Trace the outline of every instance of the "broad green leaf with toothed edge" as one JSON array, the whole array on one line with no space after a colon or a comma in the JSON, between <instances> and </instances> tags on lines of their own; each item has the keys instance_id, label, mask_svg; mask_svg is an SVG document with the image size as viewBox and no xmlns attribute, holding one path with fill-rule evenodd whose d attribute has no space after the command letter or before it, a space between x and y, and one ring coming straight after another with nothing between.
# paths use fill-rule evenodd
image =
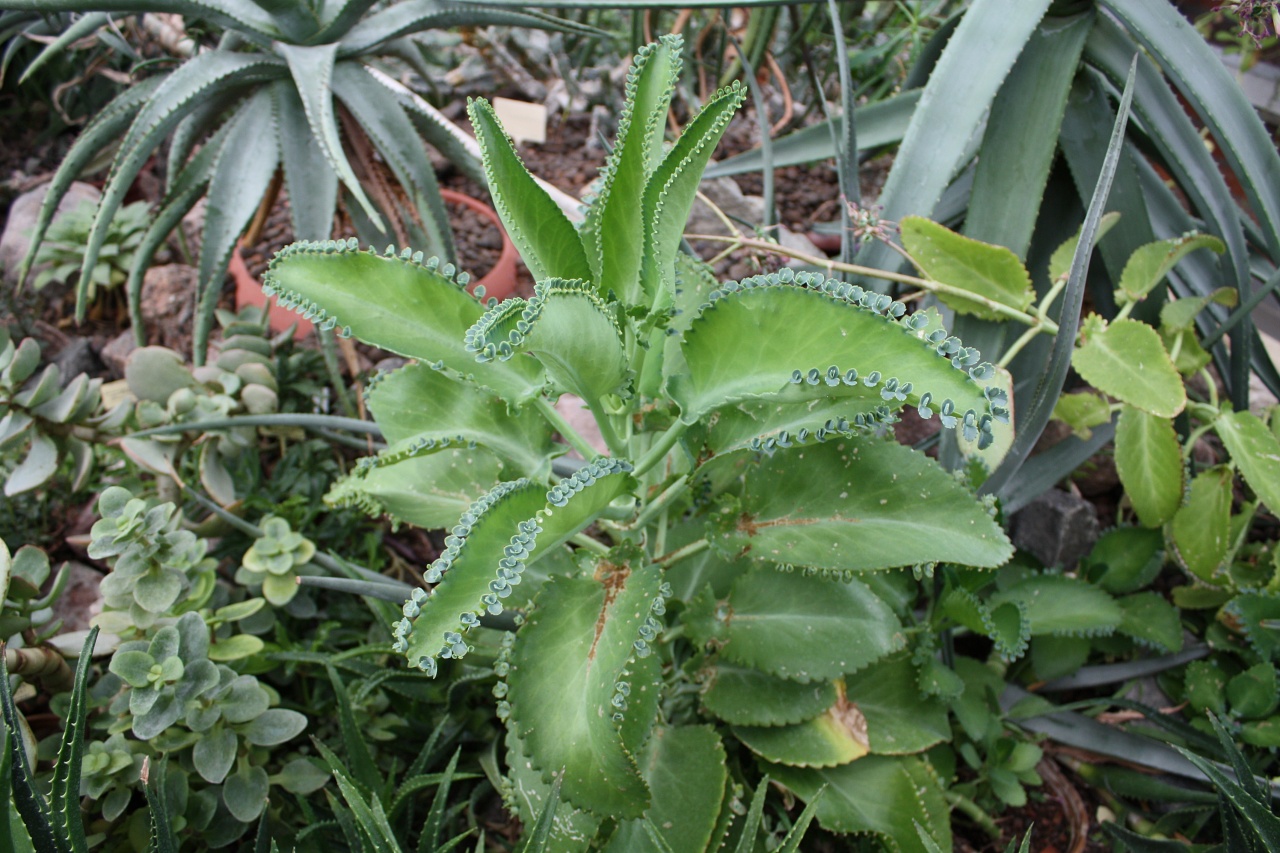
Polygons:
<instances>
[{"instance_id":1,"label":"broad green leaf with toothed edge","mask_svg":"<svg viewBox=\"0 0 1280 853\"><path fill-rule=\"evenodd\" d=\"M464 344L465 332L485 313L482 304L463 289L464 277L455 275L452 265L404 252L399 257L358 250L355 240L292 244L274 257L264 279L264 290L310 319L334 325L376 346L449 369L514 403L524 402L539 393L545 381L535 361L528 359L478 364Z\"/></svg>"},{"instance_id":2,"label":"broad green leaf with toothed edge","mask_svg":"<svg viewBox=\"0 0 1280 853\"><path fill-rule=\"evenodd\" d=\"M435 585L430 593L417 588L403 606L404 619L395 624L393 648L430 675L436 674L439 659L461 658L470 650L463 638L479 623L479 615L486 611L496 615L504 609L501 602L519 582L527 563L552 550L594 519L600 510L632 487L629 462L602 458L590 463L549 491L525 479L500 484L478 500L461 517L445 541L446 549L424 574L427 582Z\"/></svg>"},{"instance_id":3,"label":"broad green leaf with toothed edge","mask_svg":"<svg viewBox=\"0 0 1280 853\"><path fill-rule=\"evenodd\" d=\"M1079 346L1072 355L1071 364L1092 386L1137 408L1162 417L1174 417L1187 405L1184 385L1156 331L1145 323L1126 318L1108 324L1098 315L1090 315L1082 324Z\"/></svg>"},{"instance_id":4,"label":"broad green leaf with toothed edge","mask_svg":"<svg viewBox=\"0 0 1280 853\"><path fill-rule=\"evenodd\" d=\"M631 680L629 667L643 648L642 631L654 622L650 612L659 598L660 571L656 566L638 567L602 567L597 578L553 578L538 596L534 610L517 635L508 676L511 724L524 741L531 761L546 776L563 773L562 793L568 802L602 816L638 818L649 808L650 796L633 754L625 746L619 729L628 712L629 696L642 686ZM643 685L646 690L657 690L657 685Z\"/></svg>"},{"instance_id":5,"label":"broad green leaf with toothed edge","mask_svg":"<svg viewBox=\"0 0 1280 853\"><path fill-rule=\"evenodd\" d=\"M1159 527L1172 518L1181 501L1183 489L1183 468L1180 445L1171 421L1125 404L1122 409L1115 435L1115 460L1119 477L1141 523L1147 527Z\"/></svg>"},{"instance_id":6,"label":"broad green leaf with toothed edge","mask_svg":"<svg viewBox=\"0 0 1280 853\"><path fill-rule=\"evenodd\" d=\"M1230 548L1232 493L1232 469L1227 466L1220 466L1200 472L1191 482L1184 505L1175 514L1171 525L1172 541L1176 552L1185 567L1202 580L1212 583L1219 582L1217 577Z\"/></svg>"},{"instance_id":7,"label":"broad green leaf with toothed edge","mask_svg":"<svg viewBox=\"0 0 1280 853\"><path fill-rule=\"evenodd\" d=\"M552 785L543 781L541 770L534 767L527 753L527 747L509 726L505 739L508 777L511 784L510 796L514 799L514 803L507 801L507 807L517 815L524 826L532 826L551 799ZM546 843L541 853L584 853L590 848L602 821L599 817L562 801L556 809Z\"/></svg>"},{"instance_id":8,"label":"broad green leaf with toothed edge","mask_svg":"<svg viewBox=\"0 0 1280 853\"><path fill-rule=\"evenodd\" d=\"M726 554L743 554L750 559L837 571L867 571L939 561L986 568L1002 565L1012 554L1012 547L1000 527L957 481L931 459L898 444L873 437L837 437L821 443L780 450L747 471L739 511L731 515L722 512L713 523L712 544Z\"/></svg>"},{"instance_id":9,"label":"broad green leaf with toothed edge","mask_svg":"<svg viewBox=\"0 0 1280 853\"><path fill-rule=\"evenodd\" d=\"M470 449L446 448L442 452L423 455L407 454L391 458L373 457L372 463L359 463L352 471L332 485L325 498L327 504L335 506L355 506L372 516L389 515L395 519L427 529L437 529L454 523L467 508L502 478L503 464L494 454L482 448Z\"/></svg>"},{"instance_id":10,"label":"broad green leaf with toothed edge","mask_svg":"<svg viewBox=\"0 0 1280 853\"><path fill-rule=\"evenodd\" d=\"M769 567L755 567L735 581L726 602L718 602L707 590L690 602L682 617L694 641L700 645L715 641L723 659L779 677L801 682L826 681L860 669L902 647L901 623L885 603L860 582L810 577ZM808 651L799 659L790 651L798 647Z\"/></svg>"},{"instance_id":11,"label":"broad green leaf with toothed edge","mask_svg":"<svg viewBox=\"0 0 1280 853\"><path fill-rule=\"evenodd\" d=\"M917 216L909 216L900 223L903 246L930 279L956 287L1022 312L1033 302L1034 294L1029 274L1016 254L1007 248L983 242L954 233L943 226ZM1004 319L1003 315L984 305L949 294L939 294L940 300L957 311L990 320Z\"/></svg>"},{"instance_id":12,"label":"broad green leaf with toothed edge","mask_svg":"<svg viewBox=\"0 0 1280 853\"><path fill-rule=\"evenodd\" d=\"M1274 512L1280 512L1280 441L1257 416L1247 412L1237 412L1221 416L1213 426L1231 455L1232 460L1243 476L1245 481L1259 498Z\"/></svg>"},{"instance_id":13,"label":"broad green leaf with toothed edge","mask_svg":"<svg viewBox=\"0 0 1280 853\"><path fill-rule=\"evenodd\" d=\"M1048 634L1082 636L1108 635L1121 623L1122 611L1110 595L1084 581L1062 575L1046 574L1028 577L1009 588L996 593L989 599L993 608L1005 602L1020 602L1026 606L1031 635L1036 636Z\"/></svg>"},{"instance_id":14,"label":"broad green leaf with toothed edge","mask_svg":"<svg viewBox=\"0 0 1280 853\"><path fill-rule=\"evenodd\" d=\"M768 761L795 767L809 767L816 768L833 767L857 760L868 754L866 720L857 709L840 697L836 704L817 717L795 725L767 727L733 726L732 733L755 753Z\"/></svg>"},{"instance_id":15,"label":"broad green leaf with toothed edge","mask_svg":"<svg viewBox=\"0 0 1280 853\"><path fill-rule=\"evenodd\" d=\"M703 708L722 720L735 725L756 726L792 725L816 717L834 704L838 695L832 681L797 682L773 676L756 669L720 660L707 671L707 684L701 696Z\"/></svg>"},{"instance_id":16,"label":"broad green leaf with toothed edge","mask_svg":"<svg viewBox=\"0 0 1280 853\"><path fill-rule=\"evenodd\" d=\"M1172 268L1187 254L1200 248L1207 248L1219 254L1225 252L1225 245L1216 236L1204 234L1191 234L1140 246L1130 257L1124 268L1116 295L1118 301L1139 301L1160 284Z\"/></svg>"},{"instance_id":17,"label":"broad green leaf with toothed edge","mask_svg":"<svg viewBox=\"0 0 1280 853\"><path fill-rule=\"evenodd\" d=\"M917 753L950 739L951 734L946 705L937 699L920 695L916 669L909 652L899 652L845 678L844 696L863 716L870 751L875 754L900 754ZM903 714L903 708L911 708L910 714Z\"/></svg>"}]
</instances>

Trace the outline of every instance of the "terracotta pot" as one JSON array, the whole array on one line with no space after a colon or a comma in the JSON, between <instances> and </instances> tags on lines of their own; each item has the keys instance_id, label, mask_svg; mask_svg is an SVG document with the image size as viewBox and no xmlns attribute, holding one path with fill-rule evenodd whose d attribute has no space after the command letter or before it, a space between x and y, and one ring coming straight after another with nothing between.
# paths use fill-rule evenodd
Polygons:
<instances>
[{"instance_id":1,"label":"terracotta pot","mask_svg":"<svg viewBox=\"0 0 1280 853\"><path fill-rule=\"evenodd\" d=\"M502 249L498 259L490 271L483 277L469 285L468 289L473 291L476 286L483 286L486 299L491 296L503 300L514 294L517 286L517 250L505 230L498 214L492 207L470 196L442 187L440 193L445 201L464 205L489 221L498 229L502 242Z\"/></svg>"},{"instance_id":2,"label":"terracotta pot","mask_svg":"<svg viewBox=\"0 0 1280 853\"><path fill-rule=\"evenodd\" d=\"M235 283L235 303L238 310L246 306L261 307L267 299L257 278L252 276L244 262L241 252L241 248L238 244L231 256L228 271ZM268 312L268 322L272 333L280 333L292 325L297 324L296 338L301 339L312 333L313 324L294 311L282 307L273 299Z\"/></svg>"}]
</instances>

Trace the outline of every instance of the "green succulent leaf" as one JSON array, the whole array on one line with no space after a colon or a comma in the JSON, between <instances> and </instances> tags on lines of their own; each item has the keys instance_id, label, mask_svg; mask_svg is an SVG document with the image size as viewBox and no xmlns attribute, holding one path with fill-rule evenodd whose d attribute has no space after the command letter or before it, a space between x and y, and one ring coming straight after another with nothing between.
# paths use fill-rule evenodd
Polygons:
<instances>
[{"instance_id":1,"label":"green succulent leaf","mask_svg":"<svg viewBox=\"0 0 1280 853\"><path fill-rule=\"evenodd\" d=\"M602 562L595 578L552 578L542 590L511 654L509 702L512 726L527 745L529 757L545 774L563 772L563 794L570 803L600 815L629 819L640 817L651 804L650 792L620 731L630 705L655 707L635 698L641 691L657 692L658 684L636 681L634 663L644 647L641 630L652 621L651 609L658 596L661 577L658 567L614 566Z\"/></svg>"},{"instance_id":2,"label":"green succulent leaf","mask_svg":"<svg viewBox=\"0 0 1280 853\"><path fill-rule=\"evenodd\" d=\"M1120 527L1107 532L1099 539L1086 559L1083 568L1084 576L1111 594L1118 595L1129 593L1145 588L1159 573L1164 561L1164 538L1161 531L1137 527Z\"/></svg>"},{"instance_id":3,"label":"green succulent leaf","mask_svg":"<svg viewBox=\"0 0 1280 853\"><path fill-rule=\"evenodd\" d=\"M459 437L476 443L494 452L513 465L516 471L536 479L545 478L556 449L550 428L532 407L524 407L513 412L505 401L469 384L459 382L423 363L415 363L377 377L366 388L367 403L388 443L440 441L442 450L449 446L446 442Z\"/></svg>"},{"instance_id":4,"label":"green succulent leaf","mask_svg":"<svg viewBox=\"0 0 1280 853\"><path fill-rule=\"evenodd\" d=\"M639 300L639 280L644 243L645 210L633 201L643 197L645 187L662 154L662 140L669 106L682 65L682 38L678 35L669 35L638 50L626 80L624 108L618 122L617 139L602 173L599 191L588 213L581 232L586 254L602 294L614 293L624 304L637 304Z\"/></svg>"},{"instance_id":5,"label":"green succulent leaf","mask_svg":"<svg viewBox=\"0 0 1280 853\"><path fill-rule=\"evenodd\" d=\"M780 403L769 401L747 401L721 408L705 419L705 445L713 454L724 455L736 450L753 449L773 437L775 443L782 434L799 438L801 434L816 435L821 431L842 434L854 432L857 423L876 424L883 417L884 401L877 396L874 400L848 397L815 399L799 403Z\"/></svg>"},{"instance_id":6,"label":"green succulent leaf","mask_svg":"<svg viewBox=\"0 0 1280 853\"><path fill-rule=\"evenodd\" d=\"M1006 601L1024 604L1032 636L1046 635L1091 636L1109 635L1120 623L1123 616L1121 609L1112 597L1102 590L1084 581L1062 575L1046 574L1030 576L1008 588L992 595L990 601L993 609Z\"/></svg>"},{"instance_id":7,"label":"green succulent leaf","mask_svg":"<svg viewBox=\"0 0 1280 853\"><path fill-rule=\"evenodd\" d=\"M758 727L792 725L815 718L836 703L837 693L835 682L828 681L797 682L770 675L753 668L733 664L726 661L719 661L708 671L706 685L701 697L703 708L722 720L734 725Z\"/></svg>"},{"instance_id":8,"label":"green succulent leaf","mask_svg":"<svg viewBox=\"0 0 1280 853\"><path fill-rule=\"evenodd\" d=\"M1233 412L1222 416L1214 422L1214 428L1230 453L1232 460L1259 499L1274 511L1280 510L1280 441L1258 417L1248 412Z\"/></svg>"},{"instance_id":9,"label":"green succulent leaf","mask_svg":"<svg viewBox=\"0 0 1280 853\"><path fill-rule=\"evenodd\" d=\"M532 300L510 299L491 308L466 334L466 344L480 362L505 361L518 353L529 352L537 358L556 387L590 401L597 401L609 394L622 394L629 375L621 331L610 310L596 294L594 286L586 281L569 281L553 278L537 282Z\"/></svg>"},{"instance_id":10,"label":"green succulent leaf","mask_svg":"<svg viewBox=\"0 0 1280 853\"><path fill-rule=\"evenodd\" d=\"M1129 405L1124 405L1116 428L1115 453L1117 472L1142 525L1157 529L1173 517L1181 501L1183 489L1183 468L1180 445L1172 423L1167 417L1152 414Z\"/></svg>"},{"instance_id":11,"label":"green succulent leaf","mask_svg":"<svg viewBox=\"0 0 1280 853\"><path fill-rule=\"evenodd\" d=\"M1221 715L1225 713L1225 690L1228 677L1214 661L1199 660L1188 664L1184 678L1184 694L1186 699L1199 716L1208 711Z\"/></svg>"},{"instance_id":12,"label":"green succulent leaf","mask_svg":"<svg viewBox=\"0 0 1280 853\"><path fill-rule=\"evenodd\" d=\"M1263 662L1255 665L1231 678L1226 685L1226 696L1233 714L1244 719L1259 719L1274 713L1278 703L1277 677L1275 666L1269 662Z\"/></svg>"},{"instance_id":13,"label":"green succulent leaf","mask_svg":"<svg viewBox=\"0 0 1280 853\"><path fill-rule=\"evenodd\" d=\"M903 245L927 278L956 287L1019 311L1024 311L1033 301L1034 293L1029 274L1016 254L1007 248L987 243L957 234L943 226L918 216L908 216L900 222ZM1003 315L982 304L948 294L941 294L939 298L956 311L989 320L1006 319Z\"/></svg>"},{"instance_id":14,"label":"green succulent leaf","mask_svg":"<svg viewBox=\"0 0 1280 853\"><path fill-rule=\"evenodd\" d=\"M755 560L840 571L864 571L942 561L977 567L996 567L1010 558L1013 549L997 524L955 479L922 454L897 444L874 438L843 438L775 453L747 472L739 511L721 514L714 524L713 544L726 555L744 555Z\"/></svg>"},{"instance_id":15,"label":"green succulent leaf","mask_svg":"<svg viewBox=\"0 0 1280 853\"><path fill-rule=\"evenodd\" d=\"M1181 651L1183 643L1182 625L1177 609L1156 592L1147 591L1126 596L1116 600L1123 614L1121 621L1116 630L1120 633L1130 637L1142 645L1154 648L1165 653L1175 653Z\"/></svg>"},{"instance_id":16,"label":"green succulent leaf","mask_svg":"<svg viewBox=\"0 0 1280 853\"><path fill-rule=\"evenodd\" d=\"M1231 549L1232 469L1226 466L1219 466L1201 472L1191 482L1185 503L1174 516L1171 527L1172 539L1175 551L1183 565L1196 577L1210 583L1217 583L1225 560Z\"/></svg>"},{"instance_id":17,"label":"green succulent leaf","mask_svg":"<svg viewBox=\"0 0 1280 853\"><path fill-rule=\"evenodd\" d=\"M578 233L562 211L524 166L487 100L481 98L468 101L468 114L481 147L483 164L496 209L507 231L536 280L557 278L593 281L594 276Z\"/></svg>"},{"instance_id":18,"label":"green succulent leaf","mask_svg":"<svg viewBox=\"0 0 1280 853\"><path fill-rule=\"evenodd\" d=\"M937 699L919 695L917 671L909 653L903 652L892 655L845 679L845 698L864 716L867 741L873 755L917 753L950 739L950 727L946 705ZM912 709L909 714L902 711L906 708Z\"/></svg>"},{"instance_id":19,"label":"green succulent leaf","mask_svg":"<svg viewBox=\"0 0 1280 853\"><path fill-rule=\"evenodd\" d=\"M285 186L290 202L290 213L295 237L307 240L324 240L330 236L337 200L339 177L327 159L325 147L312 131L307 116L306 106L295 86L278 84L274 88L280 133L280 146Z\"/></svg>"},{"instance_id":20,"label":"green succulent leaf","mask_svg":"<svg viewBox=\"0 0 1280 853\"><path fill-rule=\"evenodd\" d=\"M905 641L898 618L872 591L859 581L811 577L760 565L743 574L733 585L727 600L720 603L706 591L691 602L682 616L692 637L699 645L714 643L723 659L779 677L804 683L827 681L861 669L901 647Z\"/></svg>"},{"instance_id":21,"label":"green succulent leaf","mask_svg":"<svg viewBox=\"0 0 1280 853\"><path fill-rule=\"evenodd\" d=\"M1224 615L1235 629L1242 632L1255 652L1272 661L1280 659L1280 597L1273 593L1245 592L1234 597L1224 608Z\"/></svg>"},{"instance_id":22,"label":"green succulent leaf","mask_svg":"<svg viewBox=\"0 0 1280 853\"><path fill-rule=\"evenodd\" d=\"M734 726L732 730L735 736L760 757L770 762L799 768L827 768L847 764L868 755L867 721L856 706L841 699L824 713L808 721L793 725L766 727Z\"/></svg>"},{"instance_id":23,"label":"green succulent leaf","mask_svg":"<svg viewBox=\"0 0 1280 853\"><path fill-rule=\"evenodd\" d=\"M1155 330L1144 323L1126 318L1108 324L1099 316L1091 315L1083 322L1080 337L1081 343L1072 356L1072 366L1094 387L1124 402L1153 415L1170 418L1180 413L1186 405L1186 395L1182 380Z\"/></svg>"},{"instance_id":24,"label":"green succulent leaf","mask_svg":"<svg viewBox=\"0 0 1280 853\"><path fill-rule=\"evenodd\" d=\"M1117 292L1117 302L1136 302L1143 298L1160 284L1177 263L1187 254L1201 248L1207 248L1218 254L1225 252L1226 248L1222 241L1213 235L1203 234L1190 234L1141 246L1130 257L1123 270Z\"/></svg>"},{"instance_id":25,"label":"green succulent leaf","mask_svg":"<svg viewBox=\"0 0 1280 853\"><path fill-rule=\"evenodd\" d=\"M620 824L606 850L621 853L659 850L650 839L644 826L645 819L655 827L670 849L707 849L719 813L727 776L725 751L716 732L706 725L654 729L638 759L640 770L651 792L652 803L644 818Z\"/></svg>"},{"instance_id":26,"label":"green succulent leaf","mask_svg":"<svg viewBox=\"0 0 1280 853\"><path fill-rule=\"evenodd\" d=\"M804 402L819 398L878 400L894 408L903 403L919 407L922 416L933 417L932 401L936 400L945 426L962 426L975 438L991 432L993 419L1008 417L1003 400L990 400L973 377L990 375L991 367L980 363L980 354L941 332L928 334L920 320L903 318L906 308L885 296L815 274L783 272L732 282L715 291L682 340L681 352L688 372L671 376L667 385L686 422L693 423L727 404L750 400ZM798 327L807 330L802 337L793 333Z\"/></svg>"},{"instance_id":27,"label":"green succulent leaf","mask_svg":"<svg viewBox=\"0 0 1280 853\"><path fill-rule=\"evenodd\" d=\"M287 709L273 708L258 715L245 725L241 732L248 743L257 746L273 746L290 740L302 732L307 726L307 718L299 712Z\"/></svg>"},{"instance_id":28,"label":"green succulent leaf","mask_svg":"<svg viewBox=\"0 0 1280 853\"><path fill-rule=\"evenodd\" d=\"M1100 395L1089 391L1063 393L1054 405L1053 417L1067 424L1080 439L1088 441L1092 434L1092 427L1110 423L1112 416L1110 402Z\"/></svg>"},{"instance_id":29,"label":"green succulent leaf","mask_svg":"<svg viewBox=\"0 0 1280 853\"><path fill-rule=\"evenodd\" d=\"M917 823L940 850L950 849L952 842L948 807L940 780L928 763L918 758L869 755L852 762L828 769L807 769L768 765L769 775L803 799L812 800L824 786L827 790L818 805L817 816L821 826L835 832L875 835L900 853L932 853L915 830Z\"/></svg>"},{"instance_id":30,"label":"green succulent leaf","mask_svg":"<svg viewBox=\"0 0 1280 853\"><path fill-rule=\"evenodd\" d=\"M192 760L196 770L204 779L212 784L221 784L234 764L237 752L238 739L235 733L227 728L205 733L195 744L192 754Z\"/></svg>"},{"instance_id":31,"label":"green succulent leaf","mask_svg":"<svg viewBox=\"0 0 1280 853\"><path fill-rule=\"evenodd\" d=\"M275 255L264 279L264 290L313 321L331 327L336 324L365 341L450 371L491 390L514 404L526 401L541 391L544 381L537 363L530 358L478 364L464 344L465 333L485 312L481 304L464 290L451 265L405 252L397 257L359 251L355 241L295 243Z\"/></svg>"},{"instance_id":32,"label":"green succulent leaf","mask_svg":"<svg viewBox=\"0 0 1280 853\"><path fill-rule=\"evenodd\" d=\"M482 448L473 450L447 449L440 453L391 457L372 457L374 462L357 468L331 486L325 498L326 503L339 507L354 506L373 516L385 514L426 529L436 529L449 526L478 498L501 479L504 465L494 454Z\"/></svg>"},{"instance_id":33,"label":"green succulent leaf","mask_svg":"<svg viewBox=\"0 0 1280 853\"><path fill-rule=\"evenodd\" d=\"M257 819L266 805L269 786L269 778L264 768L246 766L226 778L222 788L222 799L232 817L244 823L249 823Z\"/></svg>"},{"instance_id":34,"label":"green succulent leaf","mask_svg":"<svg viewBox=\"0 0 1280 853\"><path fill-rule=\"evenodd\" d=\"M470 650L463 638L478 624L481 613L499 614L504 608L502 602L520 582L527 563L550 551L591 522L604 507L633 487L630 464L619 460L600 459L548 490L525 479L501 484L475 502L461 517L445 541L446 549L425 574L428 583L437 584L429 594L419 588L404 606L404 619L396 624L394 648L427 673L434 674L440 658L460 658Z\"/></svg>"}]
</instances>

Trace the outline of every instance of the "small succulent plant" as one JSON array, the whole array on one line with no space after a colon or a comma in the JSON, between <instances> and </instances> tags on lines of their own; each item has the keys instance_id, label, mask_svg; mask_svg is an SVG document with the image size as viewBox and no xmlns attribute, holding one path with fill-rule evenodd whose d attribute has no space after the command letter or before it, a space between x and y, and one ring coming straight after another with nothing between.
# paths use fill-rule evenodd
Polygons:
<instances>
[{"instance_id":1,"label":"small succulent plant","mask_svg":"<svg viewBox=\"0 0 1280 853\"><path fill-rule=\"evenodd\" d=\"M261 585L263 597L274 606L283 606L289 603L298 592L298 571L308 566L316 551L315 545L300 533L292 530L285 519L270 515L261 524L263 534L244 555L242 566L236 573L236 582L246 585Z\"/></svg>"}]
</instances>

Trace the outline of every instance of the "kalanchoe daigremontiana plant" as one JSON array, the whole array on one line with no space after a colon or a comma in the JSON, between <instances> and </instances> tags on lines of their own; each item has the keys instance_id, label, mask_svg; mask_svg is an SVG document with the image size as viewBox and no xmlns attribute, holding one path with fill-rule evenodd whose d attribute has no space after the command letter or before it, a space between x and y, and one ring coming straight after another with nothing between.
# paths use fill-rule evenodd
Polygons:
<instances>
[{"instance_id":1,"label":"kalanchoe daigremontiana plant","mask_svg":"<svg viewBox=\"0 0 1280 853\"><path fill-rule=\"evenodd\" d=\"M498 715L507 724L508 804L530 822L549 800L553 776L563 787L553 833L564 850L612 840L615 849L636 849L653 829L680 850L717 849L729 820L725 736L749 747L770 775L808 801L830 787L815 809L830 830L882 834L904 849L920 849L916 823L946 849L951 835L937 773L918 754L948 737L946 706L916 690L921 665L907 652L916 586L910 574L878 571L903 566L927 573L937 561L990 569L1009 559L1012 548L986 505L928 457L891 440L891 425L905 406L962 434L975 453L990 444L1009 416L991 366L925 315L861 287L790 270L722 285L678 246L703 167L744 94L737 86L716 93L669 148L662 137L680 62L680 41L672 36L641 50L630 75L618 138L584 223L576 228L525 170L486 101L470 104L496 206L537 281L533 298L483 304L464 291L453 268L411 253L360 252L354 242L296 244L275 257L267 289L321 323L418 360L371 383L367 400L390 446L335 487L329 498L424 526L450 526L443 552L404 606L391 643L412 665L431 675L470 665L496 644L484 622L514 609L519 627L494 665ZM557 410L555 401L589 410L608 453L602 456ZM848 808L870 786L895 806ZM696 705L723 728L697 725ZM570 463L562 439L588 461Z\"/></svg>"}]
</instances>

